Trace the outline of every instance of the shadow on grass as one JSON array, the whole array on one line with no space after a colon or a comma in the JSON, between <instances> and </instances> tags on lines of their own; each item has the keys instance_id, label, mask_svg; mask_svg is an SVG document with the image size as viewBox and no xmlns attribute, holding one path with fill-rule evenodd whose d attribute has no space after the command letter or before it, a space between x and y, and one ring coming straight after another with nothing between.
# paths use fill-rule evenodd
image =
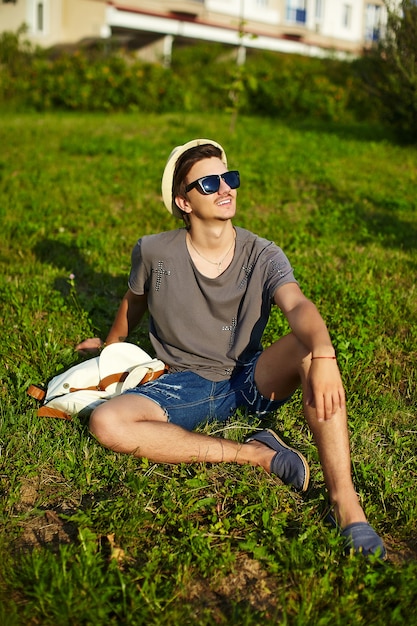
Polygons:
<instances>
[{"instance_id":1,"label":"shadow on grass","mask_svg":"<svg viewBox=\"0 0 417 626\"><path fill-rule=\"evenodd\" d=\"M409 252L417 250L417 230L414 217L415 208L410 200L399 197L380 197L366 196L358 198L342 194L332 186L327 185L320 189L320 197L318 201L319 211L314 213L306 225L305 232L314 233L317 238L321 237L324 231L327 235L332 231L337 234L342 229L350 239L360 245L366 245L372 242L382 245L384 248ZM410 258L408 262L412 267L417 267ZM341 221L339 212L343 212L344 216Z\"/></svg>"},{"instance_id":2,"label":"shadow on grass","mask_svg":"<svg viewBox=\"0 0 417 626\"><path fill-rule=\"evenodd\" d=\"M397 210L402 210L401 204L391 200L376 203L373 198L368 199L377 207L377 211L367 211L363 209L358 209L358 218L365 224L368 231L377 239L382 239L385 246L406 251L417 250L417 229L413 223L396 215Z\"/></svg>"},{"instance_id":3,"label":"shadow on grass","mask_svg":"<svg viewBox=\"0 0 417 626\"><path fill-rule=\"evenodd\" d=\"M76 289L77 299L82 309L87 312L96 327L103 335L107 333L122 298L127 288L127 276L114 276L109 273L97 271L93 268L84 255L75 245L52 239L44 239L36 244L33 249L36 256L42 263L49 264L62 271L62 276L55 279L54 288L67 298L70 292L70 286L68 280L70 274L74 274L76 282Z\"/></svg>"}]
</instances>

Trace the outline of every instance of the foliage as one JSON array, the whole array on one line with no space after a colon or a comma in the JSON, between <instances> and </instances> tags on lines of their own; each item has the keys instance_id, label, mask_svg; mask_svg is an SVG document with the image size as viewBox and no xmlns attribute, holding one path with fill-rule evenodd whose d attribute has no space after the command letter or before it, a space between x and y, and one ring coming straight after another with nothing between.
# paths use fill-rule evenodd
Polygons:
<instances>
[{"instance_id":1,"label":"foliage","mask_svg":"<svg viewBox=\"0 0 417 626\"><path fill-rule=\"evenodd\" d=\"M377 118L377 109L371 105L352 63L334 60L248 50L246 65L236 65L236 49L215 44L194 45L174 50L171 69L158 64L144 63L127 51L114 49L104 45L92 51L78 50L75 54L33 51L25 40L23 31L16 34L6 33L0 37L0 101L5 105L41 111L55 109L86 111L196 112L225 111L231 112L234 126L238 112L245 114L261 114L284 119L306 119L345 122Z\"/></svg>"},{"instance_id":2,"label":"foliage","mask_svg":"<svg viewBox=\"0 0 417 626\"><path fill-rule=\"evenodd\" d=\"M2 328L0 357L0 623L7 625L150 624L328 625L367 624L400 626L411 621L417 596L416 558L417 502L414 496L417 472L415 419L417 362L415 149L393 144L377 126L277 120L243 115L231 134L229 113L219 111L212 115L184 113L153 114L3 113L0 131L0 321ZM78 361L73 346L85 336L105 335L126 287L131 249L139 236L179 226L163 207L160 194L161 171L172 147L201 134L218 139L226 148L230 165L241 170L237 223L279 243L290 258L303 290L315 301L329 325L348 394L354 481L369 517L387 543L390 561L382 567L343 555L342 538L323 523L328 502L314 442L302 418L299 395L265 422L278 430L308 457L313 482L303 498L258 468L226 464L162 465L105 450L92 438L83 419L70 422L37 418L35 402L25 394L29 383L45 384L54 373ZM213 424L210 433L240 441L257 425L239 413L226 425ZM289 329L276 309L264 336L266 346ZM129 339L148 350L146 324Z\"/></svg>"},{"instance_id":3,"label":"foliage","mask_svg":"<svg viewBox=\"0 0 417 626\"><path fill-rule=\"evenodd\" d=\"M21 81L23 85L26 80L26 75L29 67L35 59L43 55L40 49L35 47L27 40L25 36L27 29L23 24L16 32L7 31L0 33L0 102L5 102L14 101L16 96L16 81Z\"/></svg>"},{"instance_id":4,"label":"foliage","mask_svg":"<svg viewBox=\"0 0 417 626\"><path fill-rule=\"evenodd\" d=\"M359 66L365 82L373 95L374 99L378 106L382 108L382 118L388 122L395 130L399 138L408 143L416 143L417 139L417 7L413 0L405 0L395 6L387 0L388 20L385 33L378 45Z\"/></svg>"},{"instance_id":5,"label":"foliage","mask_svg":"<svg viewBox=\"0 0 417 626\"><path fill-rule=\"evenodd\" d=\"M354 110L351 104L351 94L355 91L354 78L350 75L348 63L289 55L278 55L263 53L255 53L248 58L246 86L248 102L246 111L289 119L319 119L329 121L351 121L354 117Z\"/></svg>"}]
</instances>

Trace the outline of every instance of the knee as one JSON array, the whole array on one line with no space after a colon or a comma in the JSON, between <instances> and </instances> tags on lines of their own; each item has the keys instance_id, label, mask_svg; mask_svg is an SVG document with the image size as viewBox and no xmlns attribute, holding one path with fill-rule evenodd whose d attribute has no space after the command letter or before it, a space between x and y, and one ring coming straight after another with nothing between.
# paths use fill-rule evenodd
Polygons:
<instances>
[{"instance_id":1,"label":"knee","mask_svg":"<svg viewBox=\"0 0 417 626\"><path fill-rule=\"evenodd\" d=\"M94 409L89 420L89 429L92 435L104 446L111 448L114 441L115 429L117 422L117 418L113 411L109 402L105 402Z\"/></svg>"}]
</instances>

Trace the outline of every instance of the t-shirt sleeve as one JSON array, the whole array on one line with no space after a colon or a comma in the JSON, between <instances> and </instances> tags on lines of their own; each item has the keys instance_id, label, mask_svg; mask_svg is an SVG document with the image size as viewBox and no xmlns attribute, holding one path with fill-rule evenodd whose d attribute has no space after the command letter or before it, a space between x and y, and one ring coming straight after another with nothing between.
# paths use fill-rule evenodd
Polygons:
<instances>
[{"instance_id":1,"label":"t-shirt sleeve","mask_svg":"<svg viewBox=\"0 0 417 626\"><path fill-rule=\"evenodd\" d=\"M276 290L286 283L298 283L294 275L293 269L289 260L281 248L280 248L273 243L264 250L265 276L265 285L268 295L269 301L273 301Z\"/></svg>"},{"instance_id":2,"label":"t-shirt sleeve","mask_svg":"<svg viewBox=\"0 0 417 626\"><path fill-rule=\"evenodd\" d=\"M128 283L129 288L135 295L144 295L147 290L148 273L142 258L142 239L139 239L132 250L131 257L131 268Z\"/></svg>"}]
</instances>

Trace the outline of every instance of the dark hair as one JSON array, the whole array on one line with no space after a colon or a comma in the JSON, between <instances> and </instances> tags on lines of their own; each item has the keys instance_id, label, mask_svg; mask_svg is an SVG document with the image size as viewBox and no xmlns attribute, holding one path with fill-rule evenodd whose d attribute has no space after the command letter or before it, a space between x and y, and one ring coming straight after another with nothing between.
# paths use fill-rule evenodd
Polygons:
<instances>
[{"instance_id":1,"label":"dark hair","mask_svg":"<svg viewBox=\"0 0 417 626\"><path fill-rule=\"evenodd\" d=\"M211 144L203 144L189 149L182 155L181 155L176 164L173 177L172 194L174 201L177 196L186 197L186 178L193 165L203 159L216 157L221 159L222 155L222 151L218 147Z\"/></svg>"}]
</instances>

